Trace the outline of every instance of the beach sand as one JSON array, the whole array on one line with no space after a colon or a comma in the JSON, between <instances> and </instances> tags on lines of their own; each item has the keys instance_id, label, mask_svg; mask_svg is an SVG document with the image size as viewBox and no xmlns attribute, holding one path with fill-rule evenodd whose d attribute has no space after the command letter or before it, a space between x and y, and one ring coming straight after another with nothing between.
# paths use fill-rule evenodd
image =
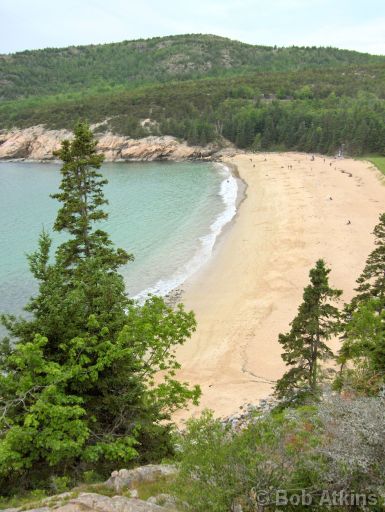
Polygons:
<instances>
[{"instance_id":1,"label":"beach sand","mask_svg":"<svg viewBox=\"0 0 385 512\"><path fill-rule=\"evenodd\" d=\"M200 384L203 393L200 405L178 413L175 418L178 422L198 414L205 408L213 409L217 417L235 413L242 404L254 403L270 394L274 382L286 370L281 358L281 347L277 341L279 333L287 331L301 301L303 289L308 283L308 273L318 258L324 258L331 268L330 285L344 290L343 301L352 297L356 279L362 270L368 255L374 246L372 232L380 214L385 210L385 191L382 174L367 162L345 159L339 160L317 156L313 162L310 155L292 153L240 154L227 161L237 167L240 177L247 184L246 195L232 224L221 237L210 260L185 286L183 301L187 308L195 311L198 325L197 330L189 341L176 352L182 367L177 377L192 384ZM335 351L339 346L339 340L332 340L331 345Z\"/></svg>"}]
</instances>

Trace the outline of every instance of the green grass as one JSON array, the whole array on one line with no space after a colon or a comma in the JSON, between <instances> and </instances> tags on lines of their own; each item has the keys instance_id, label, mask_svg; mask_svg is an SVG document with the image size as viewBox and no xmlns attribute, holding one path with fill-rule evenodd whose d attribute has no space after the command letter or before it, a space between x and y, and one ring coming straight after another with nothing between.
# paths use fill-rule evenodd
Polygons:
<instances>
[{"instance_id":1,"label":"green grass","mask_svg":"<svg viewBox=\"0 0 385 512\"><path fill-rule=\"evenodd\" d=\"M41 505L43 499L48 496L45 490L37 490L30 492L26 493L22 495L10 497L0 497L0 509L13 508L23 508L28 505L28 507L28 508L37 507Z\"/></svg>"},{"instance_id":2,"label":"green grass","mask_svg":"<svg viewBox=\"0 0 385 512\"><path fill-rule=\"evenodd\" d=\"M136 488L138 490L139 498L146 501L149 497L154 496L161 494L173 494L174 485L175 477L160 477L157 481L153 482L144 482L137 485Z\"/></svg>"},{"instance_id":3,"label":"green grass","mask_svg":"<svg viewBox=\"0 0 385 512\"><path fill-rule=\"evenodd\" d=\"M385 176L385 156L369 156L364 158L366 160L367 160L377 167Z\"/></svg>"}]
</instances>

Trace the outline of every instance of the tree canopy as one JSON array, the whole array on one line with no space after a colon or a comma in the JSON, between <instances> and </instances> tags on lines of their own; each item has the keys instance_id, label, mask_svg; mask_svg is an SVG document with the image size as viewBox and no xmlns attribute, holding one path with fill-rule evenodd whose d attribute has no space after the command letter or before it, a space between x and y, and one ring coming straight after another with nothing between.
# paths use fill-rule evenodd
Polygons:
<instances>
[{"instance_id":1,"label":"tree canopy","mask_svg":"<svg viewBox=\"0 0 385 512\"><path fill-rule=\"evenodd\" d=\"M310 283L304 290L302 303L298 309L298 314L291 323L291 329L288 333L279 335L279 342L282 346L284 351L282 357L289 369L277 382L275 391L278 398L293 400L301 400L303 396L310 395L314 399L319 394L320 372L320 362L333 356L332 352L326 343L333 334L337 334L339 330L339 310L330 303L336 301L343 291L329 287L328 276L330 272L323 260L318 260L315 267L309 272Z\"/></svg>"},{"instance_id":2,"label":"tree canopy","mask_svg":"<svg viewBox=\"0 0 385 512\"><path fill-rule=\"evenodd\" d=\"M44 486L54 477L66 477L76 481L84 471L94 470L103 476L118 465L128 465L134 461L152 461L172 453L170 414L190 401L196 403L200 394L200 389L178 381L174 375L179 366L175 358L175 347L184 343L195 329L195 317L180 305L175 308L168 307L161 297L149 297L142 306L127 297L123 280L117 268L132 258L122 250L114 248L106 232L99 230L99 223L105 219L103 186L106 182L98 171L103 158L95 152L96 144L88 125L80 122L75 128L73 142L64 141L58 154L63 159L61 191L53 196L61 202L54 230L68 232L69 238L58 247L54 260L50 258L51 241L47 233L41 233L38 250L29 257L31 271L39 283L39 292L25 308L30 314L27 318L1 317L10 334L2 343L0 362L0 481L3 495L16 489Z\"/></svg>"}]
</instances>

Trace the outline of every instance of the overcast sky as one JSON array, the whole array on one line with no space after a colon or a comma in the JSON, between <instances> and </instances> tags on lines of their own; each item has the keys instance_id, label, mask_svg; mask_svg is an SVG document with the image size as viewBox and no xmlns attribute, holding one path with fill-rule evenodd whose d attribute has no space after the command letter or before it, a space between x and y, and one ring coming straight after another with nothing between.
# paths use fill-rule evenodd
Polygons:
<instances>
[{"instance_id":1,"label":"overcast sky","mask_svg":"<svg viewBox=\"0 0 385 512\"><path fill-rule=\"evenodd\" d=\"M109 42L185 33L209 33L228 37L252 44L287 46L294 45L309 45L332 46L385 55L385 0L188 0L0 0L0 54L29 49Z\"/></svg>"}]
</instances>

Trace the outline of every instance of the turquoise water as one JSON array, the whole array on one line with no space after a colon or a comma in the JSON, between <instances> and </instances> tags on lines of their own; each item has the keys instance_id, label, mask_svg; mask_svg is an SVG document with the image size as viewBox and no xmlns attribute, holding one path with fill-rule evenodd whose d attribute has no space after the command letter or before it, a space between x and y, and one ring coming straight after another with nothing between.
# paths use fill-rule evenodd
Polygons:
<instances>
[{"instance_id":1,"label":"turquoise water","mask_svg":"<svg viewBox=\"0 0 385 512\"><path fill-rule=\"evenodd\" d=\"M129 295L141 298L149 292L164 294L180 284L199 267L210 254L218 234L235 213L236 181L225 167L210 163L195 163L116 163L103 165L102 172L109 182L105 189L108 205L109 218L101 227L109 232L114 243L134 254L136 260L121 269ZM29 272L25 254L35 250L39 233L43 227L51 232L56 245L61 239L51 230L59 203L48 196L57 191L60 180L59 165L53 164L2 162L0 166L0 312L18 313L37 288Z\"/></svg>"}]
</instances>

